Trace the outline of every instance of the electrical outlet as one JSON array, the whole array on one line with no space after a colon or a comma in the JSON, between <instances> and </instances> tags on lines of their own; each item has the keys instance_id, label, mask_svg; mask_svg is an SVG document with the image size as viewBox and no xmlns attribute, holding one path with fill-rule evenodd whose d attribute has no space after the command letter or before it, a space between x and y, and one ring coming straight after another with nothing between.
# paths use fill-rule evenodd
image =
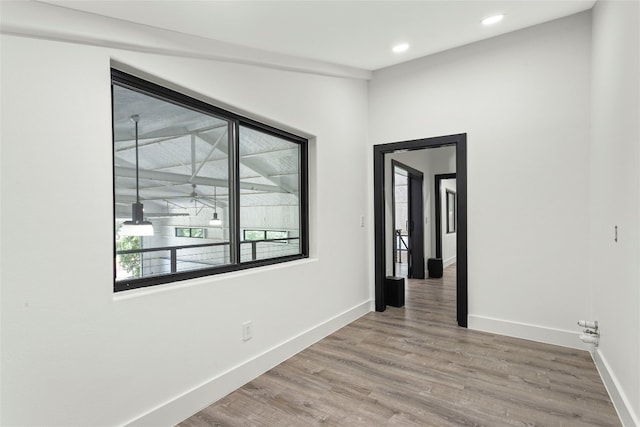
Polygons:
<instances>
[{"instance_id":1,"label":"electrical outlet","mask_svg":"<svg viewBox=\"0 0 640 427\"><path fill-rule=\"evenodd\" d=\"M247 321L242 324L242 339L243 341L247 341L251 339L252 337L252 323L251 321Z\"/></svg>"}]
</instances>

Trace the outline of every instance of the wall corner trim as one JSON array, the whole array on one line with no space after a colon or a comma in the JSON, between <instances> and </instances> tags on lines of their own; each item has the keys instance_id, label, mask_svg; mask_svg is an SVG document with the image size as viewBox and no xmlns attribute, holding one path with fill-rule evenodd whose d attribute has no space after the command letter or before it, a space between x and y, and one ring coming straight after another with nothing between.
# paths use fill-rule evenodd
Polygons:
<instances>
[{"instance_id":1,"label":"wall corner trim","mask_svg":"<svg viewBox=\"0 0 640 427\"><path fill-rule=\"evenodd\" d=\"M591 348L586 344L582 343L579 338L579 331L575 331L564 330L537 325L528 324L493 318L475 315L468 315L469 329L524 339L571 348L588 351Z\"/></svg>"},{"instance_id":2,"label":"wall corner trim","mask_svg":"<svg viewBox=\"0 0 640 427\"><path fill-rule=\"evenodd\" d=\"M639 414L634 414L632 406L623 390L619 386L619 382L610 368L610 366L598 348L597 350L591 353L596 367L600 376L611 399L615 409L624 427L636 427L640 426L640 421Z\"/></svg>"},{"instance_id":3,"label":"wall corner trim","mask_svg":"<svg viewBox=\"0 0 640 427\"><path fill-rule=\"evenodd\" d=\"M313 344L371 311L373 302L369 299L309 329L218 375L133 419L122 424L129 427L155 426L173 426L187 418L249 382L260 375Z\"/></svg>"}]
</instances>

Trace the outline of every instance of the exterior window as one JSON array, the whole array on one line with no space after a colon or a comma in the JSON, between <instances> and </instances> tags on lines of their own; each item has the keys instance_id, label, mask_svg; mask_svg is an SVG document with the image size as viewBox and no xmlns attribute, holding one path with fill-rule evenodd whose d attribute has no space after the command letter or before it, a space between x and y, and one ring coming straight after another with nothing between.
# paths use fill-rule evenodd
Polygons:
<instances>
[{"instance_id":1,"label":"exterior window","mask_svg":"<svg viewBox=\"0 0 640 427\"><path fill-rule=\"evenodd\" d=\"M289 231L262 230L244 230L243 233L245 243L252 241L263 241L267 240L279 243L289 243ZM296 237L294 240L298 240Z\"/></svg>"},{"instance_id":2,"label":"exterior window","mask_svg":"<svg viewBox=\"0 0 640 427\"><path fill-rule=\"evenodd\" d=\"M308 257L307 140L226 111L179 93L116 70L112 70L113 130L115 291L119 291Z\"/></svg>"},{"instance_id":3,"label":"exterior window","mask_svg":"<svg viewBox=\"0 0 640 427\"><path fill-rule=\"evenodd\" d=\"M178 227L175 227L175 237L201 238L204 238L205 233L205 229L203 228Z\"/></svg>"},{"instance_id":4,"label":"exterior window","mask_svg":"<svg viewBox=\"0 0 640 427\"><path fill-rule=\"evenodd\" d=\"M256 241L265 240L266 238L266 231L264 230L244 230L243 233L244 239L242 240L249 241Z\"/></svg>"}]
</instances>

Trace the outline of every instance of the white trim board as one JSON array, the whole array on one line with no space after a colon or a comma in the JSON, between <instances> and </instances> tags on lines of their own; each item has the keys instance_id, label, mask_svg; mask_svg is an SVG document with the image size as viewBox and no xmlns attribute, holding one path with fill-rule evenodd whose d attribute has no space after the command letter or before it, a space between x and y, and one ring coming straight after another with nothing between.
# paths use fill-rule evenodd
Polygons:
<instances>
[{"instance_id":1,"label":"white trim board","mask_svg":"<svg viewBox=\"0 0 640 427\"><path fill-rule=\"evenodd\" d=\"M300 334L256 356L172 399L123 424L132 427L153 426L173 426L225 396L313 344L371 311L372 301L367 300Z\"/></svg>"},{"instance_id":2,"label":"white trim board","mask_svg":"<svg viewBox=\"0 0 640 427\"><path fill-rule=\"evenodd\" d=\"M624 427L640 427L640 419L638 414L634 414L633 409L626 395L619 386L619 382L611 370L606 360L597 348L595 351L591 352L595 365L622 423Z\"/></svg>"},{"instance_id":3,"label":"white trim board","mask_svg":"<svg viewBox=\"0 0 640 427\"><path fill-rule=\"evenodd\" d=\"M580 332L551 328L540 326L475 315L468 315L468 328L474 330L498 334L550 344L583 350L591 351L591 346L581 342L579 338Z\"/></svg>"}]
</instances>

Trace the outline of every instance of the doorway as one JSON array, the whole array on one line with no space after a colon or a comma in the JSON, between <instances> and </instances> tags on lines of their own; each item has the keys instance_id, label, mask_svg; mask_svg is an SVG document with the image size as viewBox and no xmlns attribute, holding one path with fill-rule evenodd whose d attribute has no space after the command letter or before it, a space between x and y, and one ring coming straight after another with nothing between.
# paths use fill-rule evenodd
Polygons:
<instances>
[{"instance_id":1,"label":"doorway","mask_svg":"<svg viewBox=\"0 0 640 427\"><path fill-rule=\"evenodd\" d=\"M387 245L385 233L386 228L385 209L385 155L399 151L408 151L449 146L455 146L456 160L456 179L457 183L456 208L456 258L457 268L456 291L456 314L458 325L462 327L467 327L468 304L467 293L467 188L466 153L466 133L445 136L384 144L374 145L374 224L375 242L374 246L375 258L375 301L376 311L384 311L386 307L384 288L387 269L386 250Z\"/></svg>"},{"instance_id":2,"label":"doorway","mask_svg":"<svg viewBox=\"0 0 640 427\"><path fill-rule=\"evenodd\" d=\"M393 240L394 244L393 251L393 275L398 276L419 279L425 279L423 208L424 208L423 195L424 178L423 173L396 160L392 160L392 206Z\"/></svg>"}]
</instances>

